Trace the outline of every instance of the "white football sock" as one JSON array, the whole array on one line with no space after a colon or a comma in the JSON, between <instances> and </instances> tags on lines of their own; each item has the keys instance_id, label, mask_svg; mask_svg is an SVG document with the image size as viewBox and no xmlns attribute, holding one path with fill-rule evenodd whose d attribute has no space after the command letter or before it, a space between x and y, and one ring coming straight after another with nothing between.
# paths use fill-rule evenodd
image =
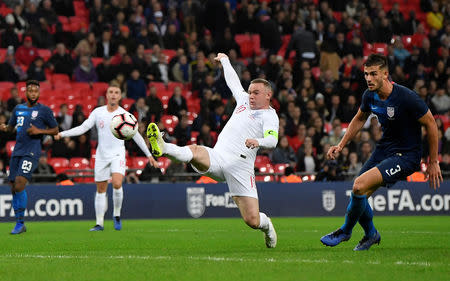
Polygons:
<instances>
[{"instance_id":1,"label":"white football sock","mask_svg":"<svg viewBox=\"0 0 450 281\"><path fill-rule=\"evenodd\" d=\"M259 214L260 216L260 224L258 228L262 230L263 231L267 231L269 228L269 220L265 213L260 212Z\"/></svg>"},{"instance_id":2,"label":"white football sock","mask_svg":"<svg viewBox=\"0 0 450 281\"><path fill-rule=\"evenodd\" d=\"M188 163L192 160L193 156L191 149L187 146L185 146L181 147L171 143L165 143L164 148L164 153L169 155L182 162Z\"/></svg>"},{"instance_id":3,"label":"white football sock","mask_svg":"<svg viewBox=\"0 0 450 281\"><path fill-rule=\"evenodd\" d=\"M121 210L123 199L123 188L121 187L118 189L114 189L113 187L113 206L114 204L113 215L114 217L119 216L119 218L121 214Z\"/></svg>"},{"instance_id":4,"label":"white football sock","mask_svg":"<svg viewBox=\"0 0 450 281\"><path fill-rule=\"evenodd\" d=\"M106 204L106 193L98 193L97 191L95 198L95 204L96 220L96 224L102 226L104 225L104 216Z\"/></svg>"}]
</instances>

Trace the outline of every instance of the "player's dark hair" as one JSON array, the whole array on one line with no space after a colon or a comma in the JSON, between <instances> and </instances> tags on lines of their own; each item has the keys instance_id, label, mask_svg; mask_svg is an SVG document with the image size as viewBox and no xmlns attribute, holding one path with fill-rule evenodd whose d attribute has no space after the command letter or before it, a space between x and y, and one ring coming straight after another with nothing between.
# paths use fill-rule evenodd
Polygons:
<instances>
[{"instance_id":1,"label":"player's dark hair","mask_svg":"<svg viewBox=\"0 0 450 281\"><path fill-rule=\"evenodd\" d=\"M386 56L385 56L381 54L371 54L369 56L364 64L364 66L368 67L375 66L379 66L381 70L381 68L387 68L388 66L388 62Z\"/></svg>"},{"instance_id":2,"label":"player's dark hair","mask_svg":"<svg viewBox=\"0 0 450 281\"><path fill-rule=\"evenodd\" d=\"M251 84L260 83L264 84L264 86L268 89L269 89L270 92L273 93L272 84L271 86L270 82L265 79L259 78L253 80L252 79Z\"/></svg>"},{"instance_id":3,"label":"player's dark hair","mask_svg":"<svg viewBox=\"0 0 450 281\"><path fill-rule=\"evenodd\" d=\"M27 80L26 83L26 87L31 86L29 85L34 85L40 87L40 85L39 81L35 80Z\"/></svg>"}]
</instances>

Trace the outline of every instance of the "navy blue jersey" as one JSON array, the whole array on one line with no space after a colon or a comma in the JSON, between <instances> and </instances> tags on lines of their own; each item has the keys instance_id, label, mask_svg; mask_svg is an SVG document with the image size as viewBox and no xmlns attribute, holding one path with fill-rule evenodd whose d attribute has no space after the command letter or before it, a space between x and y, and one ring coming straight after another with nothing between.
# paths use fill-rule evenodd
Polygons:
<instances>
[{"instance_id":1,"label":"navy blue jersey","mask_svg":"<svg viewBox=\"0 0 450 281\"><path fill-rule=\"evenodd\" d=\"M396 153L409 152L415 153L419 160L421 156L421 124L417 121L428 112L428 108L424 101L413 91L398 84L394 84L392 92L387 99L382 101L379 97L377 93L367 90L363 94L361 107L360 108L362 112L373 112L378 118L378 120L382 127L383 133L382 139L377 143L377 148L382 150L388 155L392 155Z\"/></svg>"},{"instance_id":2,"label":"navy blue jersey","mask_svg":"<svg viewBox=\"0 0 450 281\"><path fill-rule=\"evenodd\" d=\"M39 157L41 153L41 143L42 135L38 135L32 136L28 135L27 130L31 124L39 129L54 128L58 126L51 109L44 105L38 103L32 107L28 107L26 103L15 106L10 119L8 125L15 127L17 131L16 142L12 156L24 156Z\"/></svg>"}]
</instances>

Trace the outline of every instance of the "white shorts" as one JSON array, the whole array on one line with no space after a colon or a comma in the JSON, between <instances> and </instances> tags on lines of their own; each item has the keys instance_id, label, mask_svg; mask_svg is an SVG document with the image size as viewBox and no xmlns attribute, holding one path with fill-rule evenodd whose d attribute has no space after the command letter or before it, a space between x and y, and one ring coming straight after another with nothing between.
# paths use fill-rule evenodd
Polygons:
<instances>
[{"instance_id":1,"label":"white shorts","mask_svg":"<svg viewBox=\"0 0 450 281\"><path fill-rule=\"evenodd\" d=\"M255 180L253 163L249 163L238 156L225 155L212 148L202 146L208 151L210 159L210 168L206 171L199 171L198 169L191 165L195 171L201 174L204 174L218 181L226 181L232 196L241 196L252 197L258 199L258 195Z\"/></svg>"},{"instance_id":2,"label":"white shorts","mask_svg":"<svg viewBox=\"0 0 450 281\"><path fill-rule=\"evenodd\" d=\"M94 177L96 182L106 181L110 179L112 173L119 173L125 176L126 168L126 164L125 155L123 154L124 155L119 155L114 157L107 160L102 159L102 160L98 159L97 158L95 162Z\"/></svg>"}]
</instances>

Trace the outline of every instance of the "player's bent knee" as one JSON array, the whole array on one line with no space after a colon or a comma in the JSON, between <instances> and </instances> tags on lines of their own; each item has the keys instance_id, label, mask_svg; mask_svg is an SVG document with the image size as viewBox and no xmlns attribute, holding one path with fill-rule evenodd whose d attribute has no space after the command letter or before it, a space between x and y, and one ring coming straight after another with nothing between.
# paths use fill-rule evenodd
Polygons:
<instances>
[{"instance_id":1,"label":"player's bent knee","mask_svg":"<svg viewBox=\"0 0 450 281\"><path fill-rule=\"evenodd\" d=\"M363 180L359 177L355 179L353 186L352 192L356 195L364 195L366 192L367 187L365 185Z\"/></svg>"},{"instance_id":2,"label":"player's bent knee","mask_svg":"<svg viewBox=\"0 0 450 281\"><path fill-rule=\"evenodd\" d=\"M244 217L243 216L244 221L249 227L254 228L254 229L259 227L260 224L259 219L259 214L257 215L248 215Z\"/></svg>"}]
</instances>

